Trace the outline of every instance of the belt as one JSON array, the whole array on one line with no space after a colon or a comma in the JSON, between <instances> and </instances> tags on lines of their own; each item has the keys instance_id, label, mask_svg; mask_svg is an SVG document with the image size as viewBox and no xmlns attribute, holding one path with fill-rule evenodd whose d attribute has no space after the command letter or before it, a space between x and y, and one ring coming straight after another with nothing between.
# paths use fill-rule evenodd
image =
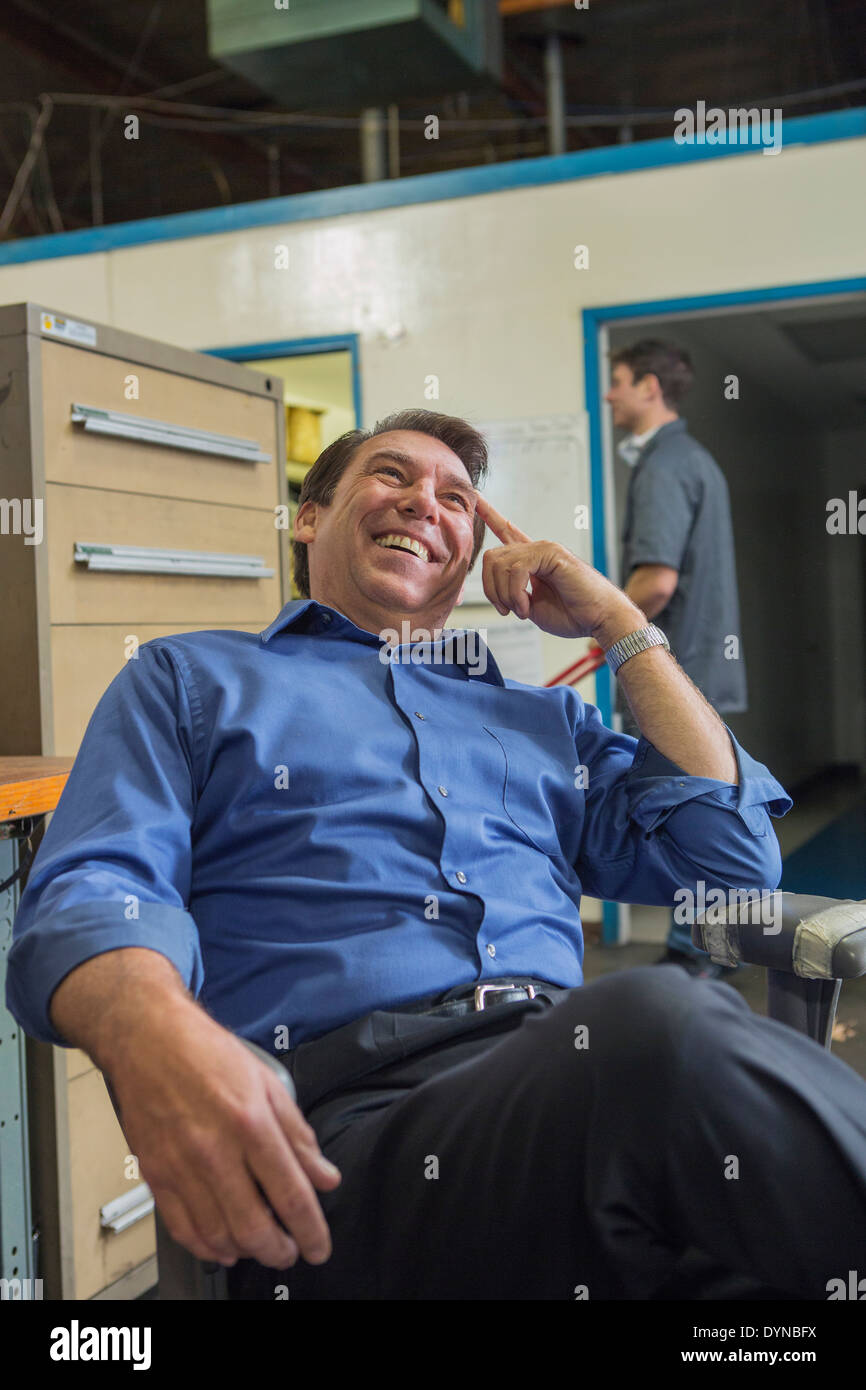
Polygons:
<instances>
[{"instance_id":1,"label":"belt","mask_svg":"<svg viewBox=\"0 0 866 1390\"><path fill-rule=\"evenodd\" d=\"M458 1016L495 1007L502 1004L525 1001L540 997L552 1004L556 996L566 992L564 988L552 985L548 982L540 980L506 981L498 980L478 984L472 987L461 986L443 996L434 996L400 1005L396 1011L437 1016Z\"/></svg>"}]
</instances>

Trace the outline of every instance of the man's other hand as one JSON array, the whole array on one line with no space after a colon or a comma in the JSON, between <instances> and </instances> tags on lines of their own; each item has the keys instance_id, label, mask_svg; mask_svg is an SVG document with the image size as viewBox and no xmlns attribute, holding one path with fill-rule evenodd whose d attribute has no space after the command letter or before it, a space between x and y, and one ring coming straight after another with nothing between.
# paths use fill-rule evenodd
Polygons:
<instances>
[{"instance_id":1,"label":"man's other hand","mask_svg":"<svg viewBox=\"0 0 866 1390\"><path fill-rule=\"evenodd\" d=\"M121 1112L124 1132L171 1236L200 1259L231 1265L239 1258L253 1258L266 1267L285 1268L295 1263L299 1254L312 1265L325 1262L331 1254L330 1233L314 1189L330 1191L340 1183L340 1174L321 1154L315 1134L278 1078L241 1041L197 1007L174 1014L164 1036L129 1036L107 1072Z\"/></svg>"}]
</instances>

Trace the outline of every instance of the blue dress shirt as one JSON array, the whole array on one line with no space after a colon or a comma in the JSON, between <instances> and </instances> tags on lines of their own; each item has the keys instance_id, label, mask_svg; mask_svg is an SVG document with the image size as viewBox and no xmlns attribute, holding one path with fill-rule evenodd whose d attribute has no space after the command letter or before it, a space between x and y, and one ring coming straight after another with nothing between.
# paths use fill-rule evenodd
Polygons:
<instances>
[{"instance_id":1,"label":"blue dress shirt","mask_svg":"<svg viewBox=\"0 0 866 1390\"><path fill-rule=\"evenodd\" d=\"M504 679L483 643L472 656L454 639L392 649L335 610L309 599L291 602L260 636L227 629L163 637L143 645L105 692L90 721L68 782L35 859L14 925L7 977L7 1006L30 1036L64 1046L48 1014L52 993L69 972L92 956L123 947L148 947L169 957L194 995L220 1023L267 1048L288 1028L291 1047L360 1016L478 980L523 975L570 987L582 984L581 896L669 906L678 887L775 888L781 875L780 853L768 814L783 815L793 803L778 782L734 741L740 785L687 775L646 741L611 732L572 687L537 688Z\"/></svg>"}]
</instances>

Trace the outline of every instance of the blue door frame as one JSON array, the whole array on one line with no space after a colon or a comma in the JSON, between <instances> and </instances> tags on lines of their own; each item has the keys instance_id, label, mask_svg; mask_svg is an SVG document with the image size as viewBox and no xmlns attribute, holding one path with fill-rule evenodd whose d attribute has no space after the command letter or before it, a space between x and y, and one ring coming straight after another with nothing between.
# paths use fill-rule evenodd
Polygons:
<instances>
[{"instance_id":1,"label":"blue door frame","mask_svg":"<svg viewBox=\"0 0 866 1390\"><path fill-rule=\"evenodd\" d=\"M602 377L602 366L599 349L600 329L624 320L695 315L712 310L760 306L866 292L866 276L845 279L776 286L711 295L590 307L582 311L584 341L585 395L589 426L593 565L603 574L609 573L606 535ZM596 703L605 722L610 726L612 714L611 683L607 666L602 666L596 676ZM605 945L618 944L620 935L619 904L604 902L602 918L602 940Z\"/></svg>"},{"instance_id":2,"label":"blue door frame","mask_svg":"<svg viewBox=\"0 0 866 1390\"><path fill-rule=\"evenodd\" d=\"M211 355L240 363L265 359L345 351L350 353L352 380L353 402L356 426L361 426L363 406L360 372L359 336L355 333L274 341L217 348L203 348L199 350Z\"/></svg>"}]
</instances>

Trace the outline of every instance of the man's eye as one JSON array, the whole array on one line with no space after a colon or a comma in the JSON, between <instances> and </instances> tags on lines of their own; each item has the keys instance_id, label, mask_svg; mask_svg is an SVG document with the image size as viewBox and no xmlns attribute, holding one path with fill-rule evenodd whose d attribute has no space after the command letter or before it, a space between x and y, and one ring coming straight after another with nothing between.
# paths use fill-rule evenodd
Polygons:
<instances>
[{"instance_id":1,"label":"man's eye","mask_svg":"<svg viewBox=\"0 0 866 1390\"><path fill-rule=\"evenodd\" d=\"M384 473L388 473L392 474L396 477L401 477L401 475L397 469L391 466L382 466L379 470L379 472Z\"/></svg>"},{"instance_id":2,"label":"man's eye","mask_svg":"<svg viewBox=\"0 0 866 1390\"><path fill-rule=\"evenodd\" d=\"M451 499L457 500L466 510L467 508L467 503L466 499L463 494L452 494L448 495Z\"/></svg>"}]
</instances>

